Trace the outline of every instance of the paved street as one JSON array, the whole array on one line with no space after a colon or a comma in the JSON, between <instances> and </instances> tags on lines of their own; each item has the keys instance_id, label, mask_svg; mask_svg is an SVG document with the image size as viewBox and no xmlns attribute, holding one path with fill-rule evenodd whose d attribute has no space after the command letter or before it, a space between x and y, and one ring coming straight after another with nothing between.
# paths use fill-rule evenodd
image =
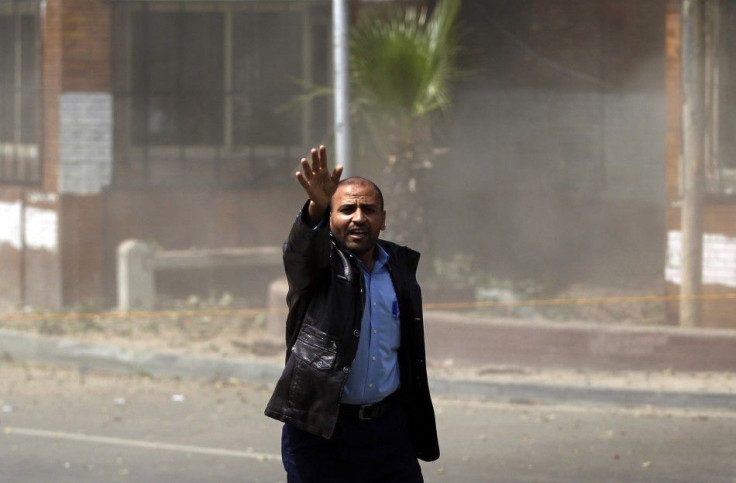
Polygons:
<instances>
[{"instance_id":1,"label":"paved street","mask_svg":"<svg viewBox=\"0 0 736 483\"><path fill-rule=\"evenodd\" d=\"M186 379L154 379L144 376L111 376L7 362L0 364L0 481L7 482L277 482L285 480L278 456L280 425L261 415L269 389L232 381L202 381ZM672 481L736 482L736 412L677 409L625 408L585 405L549 406L529 404L504 404L493 400L436 398L443 457L437 462L423 465L427 482Z\"/></svg>"}]
</instances>

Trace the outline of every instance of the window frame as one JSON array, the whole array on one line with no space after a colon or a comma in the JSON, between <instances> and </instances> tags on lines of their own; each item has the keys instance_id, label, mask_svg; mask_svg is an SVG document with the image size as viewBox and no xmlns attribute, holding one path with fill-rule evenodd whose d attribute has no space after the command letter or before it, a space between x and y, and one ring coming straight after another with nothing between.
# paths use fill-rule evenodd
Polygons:
<instances>
[{"instance_id":1,"label":"window frame","mask_svg":"<svg viewBox=\"0 0 736 483\"><path fill-rule=\"evenodd\" d=\"M706 92L708 119L706 139L705 192L707 198L714 201L736 202L736 158L728 164L724 163L722 157L722 143L725 138L732 142L736 141L726 135L725 130L729 127L722 116L721 108L722 104L723 88L727 84L724 79L723 61L727 58L727 65L736 67L736 52L727 48L729 44L736 45L736 5L729 6L728 0L720 0L708 8L708 20L713 23L713 37L707 39L706 54L706 77L707 81ZM731 16L734 22L733 31L733 38L727 38L724 34L724 8L732 8ZM730 96L736 100L736 74L731 73L730 78ZM736 152L736 147L732 147L731 151Z\"/></svg>"},{"instance_id":2,"label":"window frame","mask_svg":"<svg viewBox=\"0 0 736 483\"><path fill-rule=\"evenodd\" d=\"M42 116L41 93L42 73L41 50L41 0L14 0L0 3L0 16L7 16L13 19L13 79L12 87L13 105L11 118L12 140L0 140L0 185L40 185L43 177L42 146ZM24 54L23 49L22 22L24 16L32 16L34 20L33 32L34 38L33 59L35 75L30 84L23 71ZM34 117L32 137L36 142L29 142L22 139L29 133L24 130L23 124L26 115L23 96L28 92L35 93L35 108L30 115Z\"/></svg>"},{"instance_id":3,"label":"window frame","mask_svg":"<svg viewBox=\"0 0 736 483\"><path fill-rule=\"evenodd\" d=\"M189 183L197 185L232 185L222 180L217 163L249 161L260 159L296 159L303 155L304 145L309 142L314 116L314 108L311 102L300 106L300 122L297 142L287 145L238 143L235 137L235 102L239 93L234 90L234 35L233 26L236 15L251 12L298 12L301 17L301 78L313 83L317 73L313 67L315 28L329 26L329 18L315 14L312 7L322 7L328 3L324 1L308 2L270 2L254 1L240 2L148 1L142 0L133 2L114 2L114 8L118 4L127 4L122 14L125 18L124 28L128 30L111 36L115 114L115 163L142 163L145 173L142 177L147 185L156 186L176 183L161 183L151 178L157 163L176 164L170 160L179 159L178 164L204 163L214 159L213 175L214 180ZM217 12L223 14L222 53L223 57L222 134L222 143L185 145L180 142L171 145L159 143L135 144L132 129L135 112L133 104L137 96L133 88L134 58L132 32L132 15L142 12ZM331 65L331 49L326 38L327 65ZM246 184L257 183L259 179L242 180ZM114 175L113 186L121 185ZM330 121L331 112L328 108L326 122Z\"/></svg>"}]
</instances>

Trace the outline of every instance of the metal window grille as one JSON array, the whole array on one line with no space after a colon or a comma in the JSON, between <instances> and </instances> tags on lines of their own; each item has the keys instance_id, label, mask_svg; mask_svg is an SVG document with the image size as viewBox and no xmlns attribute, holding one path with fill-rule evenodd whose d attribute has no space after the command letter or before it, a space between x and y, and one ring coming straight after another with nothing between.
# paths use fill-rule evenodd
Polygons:
<instances>
[{"instance_id":1,"label":"metal window grille","mask_svg":"<svg viewBox=\"0 0 736 483\"><path fill-rule=\"evenodd\" d=\"M722 0L713 4L709 12L709 19L713 25L711 41L713 48L709 51L713 54L709 61L710 81L709 92L712 129L709 130L710 134L709 145L710 151L707 157L706 178L707 192L712 195L736 195L736 137L734 133L736 122L736 5L731 0Z\"/></svg>"},{"instance_id":2,"label":"metal window grille","mask_svg":"<svg viewBox=\"0 0 736 483\"><path fill-rule=\"evenodd\" d=\"M0 3L0 183L18 185L38 184L42 175L39 143L40 133L40 93L39 16L40 2L36 0L13 0Z\"/></svg>"},{"instance_id":3,"label":"metal window grille","mask_svg":"<svg viewBox=\"0 0 736 483\"><path fill-rule=\"evenodd\" d=\"M113 70L115 105L115 168L113 182L116 186L216 186L271 185L289 182L289 174L309 144L325 137L328 124L327 99L301 106L293 101L302 94L304 84L328 84L329 11L324 4L299 2L155 2L119 1L113 5Z\"/></svg>"}]
</instances>

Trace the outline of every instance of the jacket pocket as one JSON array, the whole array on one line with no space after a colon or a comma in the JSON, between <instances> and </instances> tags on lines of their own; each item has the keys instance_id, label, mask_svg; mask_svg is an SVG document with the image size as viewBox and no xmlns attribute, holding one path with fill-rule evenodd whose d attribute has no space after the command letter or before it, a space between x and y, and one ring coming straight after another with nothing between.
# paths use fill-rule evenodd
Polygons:
<instances>
[{"instance_id":1,"label":"jacket pocket","mask_svg":"<svg viewBox=\"0 0 736 483\"><path fill-rule=\"evenodd\" d=\"M330 336L326 333L308 324L304 324L291 350L292 354L313 367L320 370L329 370L333 368L335 364L337 352L337 347L336 338Z\"/></svg>"}]
</instances>

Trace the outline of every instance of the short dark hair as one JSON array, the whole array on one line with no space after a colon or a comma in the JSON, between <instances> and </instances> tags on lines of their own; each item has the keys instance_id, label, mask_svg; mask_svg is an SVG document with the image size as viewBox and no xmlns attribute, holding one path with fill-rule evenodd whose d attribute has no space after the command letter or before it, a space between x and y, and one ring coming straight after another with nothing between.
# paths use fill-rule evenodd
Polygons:
<instances>
[{"instance_id":1,"label":"short dark hair","mask_svg":"<svg viewBox=\"0 0 736 483\"><path fill-rule=\"evenodd\" d=\"M384 200L382 192L380 188L372 181L368 179L361 177L357 176L353 176L344 179L339 182L338 187L344 185L359 185L366 184L372 186L375 190L377 192L380 204L380 210L384 212Z\"/></svg>"}]
</instances>

